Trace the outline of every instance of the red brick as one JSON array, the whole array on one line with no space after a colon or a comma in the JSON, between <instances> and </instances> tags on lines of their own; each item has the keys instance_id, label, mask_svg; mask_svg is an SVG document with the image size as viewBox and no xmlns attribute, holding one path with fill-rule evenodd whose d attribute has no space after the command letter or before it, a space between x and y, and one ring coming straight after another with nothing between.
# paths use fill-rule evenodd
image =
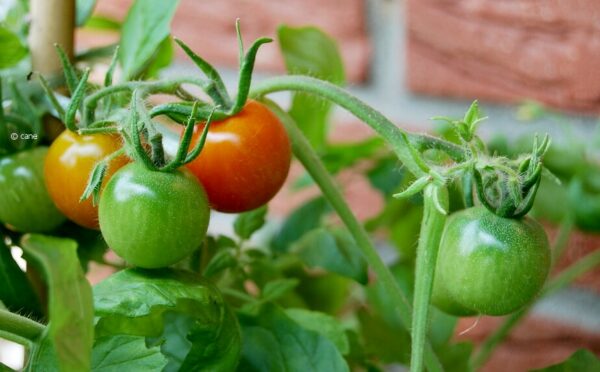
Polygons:
<instances>
[{"instance_id":1,"label":"red brick","mask_svg":"<svg viewBox=\"0 0 600 372\"><path fill-rule=\"evenodd\" d=\"M262 36L275 37L278 25L285 24L296 26L315 25L325 30L339 42L349 79L353 81L363 81L367 78L369 65L370 47L366 32L365 0L291 0L269 1L245 0L182 0L175 16L172 26L173 34L191 46L193 50L212 63L223 66L236 67L238 62L235 22L236 18L240 18L245 41L248 45L255 39ZM262 47L257 59L257 67L261 70L280 72L284 70L282 60L276 43ZM99 2L95 13L123 19L132 0L104 0ZM184 57L183 53L178 49L178 57Z\"/></svg>"},{"instance_id":2,"label":"red brick","mask_svg":"<svg viewBox=\"0 0 600 372\"><path fill-rule=\"evenodd\" d=\"M531 369L536 369L558 363L566 359L577 350L583 348L590 350L600 356L600 334L587 332L584 330L557 323L545 318L529 316L522 321L496 350L486 365L482 368L483 372L527 371ZM456 335L455 340L460 341L471 341L478 345L502 323L503 318L497 317L481 317L476 326L464 335ZM470 328L477 318L462 318L457 328L457 333Z\"/></svg>"},{"instance_id":3,"label":"red brick","mask_svg":"<svg viewBox=\"0 0 600 372\"><path fill-rule=\"evenodd\" d=\"M437 95L487 99L512 102L527 98L534 99L559 108L600 112L600 74L596 71L600 61L600 4L593 0L562 1L558 0L525 0L505 2L490 0L408 0L407 60L409 88L415 92Z\"/></svg>"}]
</instances>

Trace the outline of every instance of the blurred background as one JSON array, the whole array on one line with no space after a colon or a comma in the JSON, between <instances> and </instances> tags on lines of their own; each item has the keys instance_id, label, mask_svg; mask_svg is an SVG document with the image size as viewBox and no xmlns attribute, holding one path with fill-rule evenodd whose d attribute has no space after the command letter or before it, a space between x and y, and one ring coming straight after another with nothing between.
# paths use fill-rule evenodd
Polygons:
<instances>
[{"instance_id":1,"label":"blurred background","mask_svg":"<svg viewBox=\"0 0 600 372\"><path fill-rule=\"evenodd\" d=\"M343 58L350 90L401 126L414 131L432 131L436 129L430 118L439 115L461 118L472 99L480 99L483 112L490 118L481 128L482 135L487 141L500 136L512 144L525 134L549 133L556 145L579 147L592 162L596 162L600 133L597 129L600 96L600 3L594 0L518 0L510 1L476 0L182 0L172 24L173 34L187 43L199 54L223 71L228 87L234 90L237 83L237 46L234 20L240 18L246 43L260 36L275 37L278 25L302 26L313 25L322 28L338 42ZM524 370L562 361L578 348L588 348L600 356L600 273L597 269L570 288L543 300L500 348L485 369L489 371ZM76 49L83 50L118 40L118 35L107 27L113 20L122 21L132 0L99 0L94 13L96 24L77 30ZM364 179L350 172L344 172L339 176L354 210L363 221L378 214L385 202ZM371 130L342 111L335 111L331 137L338 142L360 140L372 135ZM263 46L258 56L256 80L286 71L276 44ZM456 339L480 341L502 321L496 318L482 318L476 327L462 335L477 319L464 318L457 329ZM317 191L309 189L299 193L283 190L274 200L270 214L283 217ZM599 246L600 239L593 234L578 232L572 235L563 266ZM195 74L196 69L179 49L175 49L176 62L162 73L169 75ZM223 215L211 223L211 230L230 229L231 217ZM301 175L300 167L294 166L290 180ZM557 230L550 222L547 228L553 236ZM278 99L285 102L289 97L281 94ZM15 352L0 348L0 353Z\"/></svg>"}]
</instances>

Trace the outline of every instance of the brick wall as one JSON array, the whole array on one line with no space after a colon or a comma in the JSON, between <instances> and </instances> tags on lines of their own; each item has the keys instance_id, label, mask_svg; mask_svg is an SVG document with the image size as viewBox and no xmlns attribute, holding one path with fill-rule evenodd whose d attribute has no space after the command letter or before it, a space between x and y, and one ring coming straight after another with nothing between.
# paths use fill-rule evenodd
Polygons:
<instances>
[{"instance_id":1,"label":"brick wall","mask_svg":"<svg viewBox=\"0 0 600 372\"><path fill-rule=\"evenodd\" d=\"M370 49L366 29L366 9L364 0L287 0L267 1L245 0L182 0L175 16L172 26L173 34L191 46L193 50L200 54L207 60L223 66L236 67L238 62L235 22L236 18L240 18L245 42L248 43L261 36L275 37L278 25L285 24L294 26L315 25L325 30L339 41L342 54L346 64L348 77L352 81L365 81L368 75L370 55ZM282 59L275 44L262 47L257 59L257 69L265 71L283 71ZM100 0L95 12L122 20L133 0ZM178 57L184 57L183 53L178 49Z\"/></svg>"}]
</instances>

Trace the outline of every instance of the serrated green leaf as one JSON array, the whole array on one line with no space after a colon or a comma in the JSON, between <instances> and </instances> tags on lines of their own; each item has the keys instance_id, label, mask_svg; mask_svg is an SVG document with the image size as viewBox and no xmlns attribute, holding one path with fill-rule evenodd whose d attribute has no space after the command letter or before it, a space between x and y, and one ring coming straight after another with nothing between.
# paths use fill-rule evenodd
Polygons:
<instances>
[{"instance_id":1,"label":"serrated green leaf","mask_svg":"<svg viewBox=\"0 0 600 372\"><path fill-rule=\"evenodd\" d=\"M1 235L0 236L0 284L0 300L8 310L23 314L30 314L37 318L42 318L42 312L39 300L36 295L31 284L23 271L19 267L12 257L10 248L5 245Z\"/></svg>"},{"instance_id":2,"label":"serrated green leaf","mask_svg":"<svg viewBox=\"0 0 600 372\"><path fill-rule=\"evenodd\" d=\"M125 80L129 80L139 75L155 54L161 44L169 36L170 30L170 24L179 3L178 0L171 1L155 0L137 0L130 9L123 25L120 44L119 56Z\"/></svg>"},{"instance_id":3,"label":"serrated green leaf","mask_svg":"<svg viewBox=\"0 0 600 372\"><path fill-rule=\"evenodd\" d=\"M274 301L283 296L287 293L295 288L299 283L298 279L280 279L269 282L265 286L261 294L261 301Z\"/></svg>"},{"instance_id":4,"label":"serrated green leaf","mask_svg":"<svg viewBox=\"0 0 600 372\"><path fill-rule=\"evenodd\" d=\"M295 244L292 251L299 255L305 264L310 267L318 267L350 278L362 284L368 283L368 265L360 250L349 233L345 230L339 230L329 231L323 228L319 228L312 231L307 234Z\"/></svg>"},{"instance_id":5,"label":"serrated green leaf","mask_svg":"<svg viewBox=\"0 0 600 372\"><path fill-rule=\"evenodd\" d=\"M145 336L149 345L160 345L161 351L168 359L167 371L183 370L206 371L231 371L237 362L241 343L237 321L230 314L219 291L209 282L190 272L167 269L153 270L127 269L113 275L94 287L94 298L97 318L96 331L97 337L115 335L130 335Z\"/></svg>"},{"instance_id":6,"label":"serrated green leaf","mask_svg":"<svg viewBox=\"0 0 600 372\"><path fill-rule=\"evenodd\" d=\"M148 372L160 372L167 364L167 359L162 355L159 347L147 347L145 338L138 336L119 335L104 337L96 340L92 353L92 372L99 372L141 371Z\"/></svg>"},{"instance_id":7,"label":"serrated green leaf","mask_svg":"<svg viewBox=\"0 0 600 372\"><path fill-rule=\"evenodd\" d=\"M348 365L333 343L321 334L304 328L287 316L281 309L271 304L265 304L257 316L241 316L240 321L242 325L243 341L242 358L239 369L244 371L273 372L302 371L311 370L315 371L342 372L349 371Z\"/></svg>"},{"instance_id":8,"label":"serrated green leaf","mask_svg":"<svg viewBox=\"0 0 600 372\"><path fill-rule=\"evenodd\" d=\"M240 214L236 219L234 223L234 231L241 239L246 240L250 238L252 234L261 228L265 223L265 219L267 212L267 205L251 211Z\"/></svg>"},{"instance_id":9,"label":"serrated green leaf","mask_svg":"<svg viewBox=\"0 0 600 372\"><path fill-rule=\"evenodd\" d=\"M20 61L27 55L27 51L26 47L22 44L18 36L6 28L0 25L0 50L2 50L2 53L0 53L0 69L8 68L14 66Z\"/></svg>"},{"instance_id":10,"label":"serrated green leaf","mask_svg":"<svg viewBox=\"0 0 600 372\"><path fill-rule=\"evenodd\" d=\"M342 355L347 355L350 351L350 344L344 328L337 319L329 315L320 312L297 308L298 309L286 309L285 312L291 319L304 328L319 333L331 341L337 348Z\"/></svg>"},{"instance_id":11,"label":"serrated green leaf","mask_svg":"<svg viewBox=\"0 0 600 372\"><path fill-rule=\"evenodd\" d=\"M291 74L298 74L319 78L341 86L345 83L345 76L343 62L336 41L317 28L313 27L307 27L295 28L283 25L279 27L278 32L279 45L283 55L287 70ZM327 101L305 93L294 93L290 114L315 148L320 149L325 145L328 129L328 122L331 106Z\"/></svg>"},{"instance_id":12,"label":"serrated green leaf","mask_svg":"<svg viewBox=\"0 0 600 372\"><path fill-rule=\"evenodd\" d=\"M91 288L84 275L77 257L77 243L72 240L33 234L24 236L21 241L21 245L25 252L41 269L45 276L49 291L49 300L48 309L50 322L42 338L40 345L35 348L28 369L34 371L53 365L55 360L62 371L84 371L90 369L90 357L93 341L93 306Z\"/></svg>"}]
</instances>

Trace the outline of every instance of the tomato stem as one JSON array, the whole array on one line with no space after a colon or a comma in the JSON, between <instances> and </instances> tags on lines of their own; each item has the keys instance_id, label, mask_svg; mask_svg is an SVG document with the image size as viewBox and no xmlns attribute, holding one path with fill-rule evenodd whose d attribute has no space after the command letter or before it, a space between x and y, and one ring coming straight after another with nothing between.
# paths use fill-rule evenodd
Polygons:
<instances>
[{"instance_id":1,"label":"tomato stem","mask_svg":"<svg viewBox=\"0 0 600 372\"><path fill-rule=\"evenodd\" d=\"M411 361L410 366L412 372L417 372L423 370L423 353L427 335L430 301L439 246L445 223L445 212L448 208L448 194L446 188L431 183L424 189L424 210L417 250L413 307L412 330L411 334L412 340Z\"/></svg>"},{"instance_id":2,"label":"tomato stem","mask_svg":"<svg viewBox=\"0 0 600 372\"><path fill-rule=\"evenodd\" d=\"M11 335L18 336L11 339L13 341L26 345L22 342L23 340L34 341L42 334L45 329L44 325L25 317L0 308L0 330L2 334L7 336L7 339Z\"/></svg>"},{"instance_id":3,"label":"tomato stem","mask_svg":"<svg viewBox=\"0 0 600 372\"><path fill-rule=\"evenodd\" d=\"M380 257L363 227L353 214L330 175L306 138L298 128L292 118L274 103L268 100L264 100L268 106L280 119L284 125L291 140L293 153L303 165L337 213L350 232L364 256L376 274L378 279L377 284L381 286L389 296L404 328L409 331L411 323L411 306L408 300L399 287L394 277ZM441 371L442 367L430 344L425 342L424 358L426 367L430 371Z\"/></svg>"},{"instance_id":4,"label":"tomato stem","mask_svg":"<svg viewBox=\"0 0 600 372\"><path fill-rule=\"evenodd\" d=\"M443 151L456 161L465 161L465 152L463 148L447 141L429 136L411 134L398 127L382 114L343 89L331 83L310 77L293 75L268 79L254 86L250 95L254 97L280 91L300 91L317 95L330 101L344 108L375 130L380 135L390 144L396 154L410 172L418 178L426 174L413 157L410 150L410 144L419 151L428 148L434 148Z\"/></svg>"}]
</instances>

